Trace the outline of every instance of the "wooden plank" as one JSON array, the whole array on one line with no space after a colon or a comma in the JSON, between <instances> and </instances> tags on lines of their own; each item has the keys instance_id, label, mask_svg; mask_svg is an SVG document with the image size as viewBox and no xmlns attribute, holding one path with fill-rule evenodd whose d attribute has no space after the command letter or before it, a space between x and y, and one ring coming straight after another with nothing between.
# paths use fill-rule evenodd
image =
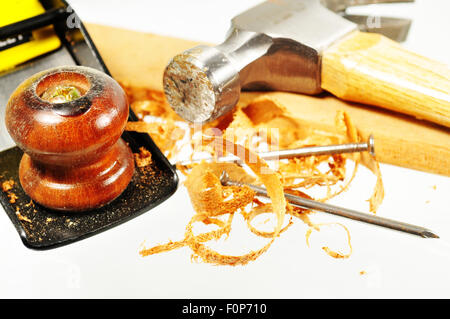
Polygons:
<instances>
[{"instance_id":1,"label":"wooden plank","mask_svg":"<svg viewBox=\"0 0 450 319\"><path fill-rule=\"evenodd\" d=\"M334 123L336 112L342 110L349 113L362 135L366 138L369 134L374 133L377 158L382 162L429 172L450 176L450 129L444 127L390 111L355 103L345 102L325 93L319 96L309 96L298 94L274 92L270 93L243 93L241 99L242 103L263 94L269 94L286 107L293 116L310 125L316 126L336 134ZM156 90L162 91L162 76L164 68L172 56L198 44L197 42L103 26L88 24L87 28L90 34L112 74L118 80L137 87L145 87Z\"/></svg>"}]
</instances>

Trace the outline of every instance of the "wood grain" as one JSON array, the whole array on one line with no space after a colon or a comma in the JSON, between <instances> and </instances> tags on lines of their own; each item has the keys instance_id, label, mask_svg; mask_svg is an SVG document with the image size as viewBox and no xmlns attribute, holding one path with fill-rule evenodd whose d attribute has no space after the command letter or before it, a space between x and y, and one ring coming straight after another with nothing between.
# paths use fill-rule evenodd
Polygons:
<instances>
[{"instance_id":1,"label":"wood grain","mask_svg":"<svg viewBox=\"0 0 450 319\"><path fill-rule=\"evenodd\" d=\"M390 111L363 105L356 103L345 102L327 94L315 96L277 92L269 93L246 93L241 94L241 102L248 101L262 94L268 94L279 100L288 110L295 117L306 125L316 126L337 135L334 123L336 111L341 110L348 112L363 136L373 133L375 137L375 146L378 159L382 162L429 172L450 176L450 130L445 127L416 119ZM105 62L115 78L131 85L162 91L162 74L167 63L175 55L200 43L180 39L137 32L92 24L88 24L87 27ZM117 50L117 48L128 48L123 50Z\"/></svg>"},{"instance_id":2,"label":"wood grain","mask_svg":"<svg viewBox=\"0 0 450 319\"><path fill-rule=\"evenodd\" d=\"M92 24L86 24L87 29L112 75L120 82L125 82L130 85L140 87L146 87L160 91L162 91L162 80L164 68L172 57L176 54L199 44L198 42L191 41L159 36L151 34Z\"/></svg>"},{"instance_id":3,"label":"wood grain","mask_svg":"<svg viewBox=\"0 0 450 319\"><path fill-rule=\"evenodd\" d=\"M123 192L131 180L134 170L134 159L130 149L120 137L127 122L129 111L126 94L116 81L105 74L92 69L68 66L44 71L33 76L26 80L13 92L6 107L5 122L9 133L18 146L25 152L21 161L19 171L20 182L25 192L36 202L51 209L66 211L83 211L100 207L110 202ZM39 90L62 85L88 86L84 96L62 103L55 103L41 98ZM75 112L68 115L59 113L62 107ZM82 106L82 113L78 112Z\"/></svg>"},{"instance_id":4,"label":"wood grain","mask_svg":"<svg viewBox=\"0 0 450 319\"><path fill-rule=\"evenodd\" d=\"M354 32L325 51L322 60L322 88L345 100L358 102L378 106L450 127L450 68L446 65L429 59L404 49L401 45L379 34L359 32Z\"/></svg>"}]
</instances>

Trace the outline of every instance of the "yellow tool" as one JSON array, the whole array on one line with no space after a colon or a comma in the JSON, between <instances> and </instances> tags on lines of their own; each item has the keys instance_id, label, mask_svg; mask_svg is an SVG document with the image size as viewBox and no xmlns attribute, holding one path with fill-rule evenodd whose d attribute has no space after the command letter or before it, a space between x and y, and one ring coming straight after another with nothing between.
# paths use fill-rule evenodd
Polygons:
<instances>
[{"instance_id":1,"label":"yellow tool","mask_svg":"<svg viewBox=\"0 0 450 319\"><path fill-rule=\"evenodd\" d=\"M52 26L47 26L31 31L21 33L11 37L0 39L0 72L15 68L22 63L57 49L61 46L61 42L54 30ZM7 1L2 1L0 5L0 28L36 16L45 12L44 8L38 0L11 0Z\"/></svg>"}]
</instances>

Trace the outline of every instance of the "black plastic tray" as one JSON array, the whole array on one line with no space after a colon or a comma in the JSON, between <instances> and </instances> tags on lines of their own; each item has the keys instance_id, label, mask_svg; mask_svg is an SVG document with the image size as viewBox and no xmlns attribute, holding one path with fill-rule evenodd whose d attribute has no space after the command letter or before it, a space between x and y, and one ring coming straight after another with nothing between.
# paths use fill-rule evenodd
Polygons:
<instances>
[{"instance_id":1,"label":"black plastic tray","mask_svg":"<svg viewBox=\"0 0 450 319\"><path fill-rule=\"evenodd\" d=\"M136 167L132 180L124 192L115 200L102 208L80 213L63 213L50 210L33 202L24 192L20 184L18 174L19 163L23 153L20 149L16 147L0 152L0 182L14 180L14 187L9 191L0 193L0 201L26 247L37 249L47 249L59 247L88 237L111 228L132 219L156 206L171 196L177 190L178 180L176 171L157 147L148 134L133 132L124 132L122 137L129 145L133 152L137 153L140 147L144 147L152 153L152 164L144 168ZM47 12L42 15L8 26L0 28L0 38L52 24L61 40L64 46L58 50L66 49L70 54L75 64L92 67L110 74L101 57L82 23L77 28L68 28L67 18L77 19L73 10L67 11L68 4L64 0L40 0ZM129 120L134 121L138 119L130 108ZM18 198L11 202L11 194Z\"/></svg>"}]
</instances>

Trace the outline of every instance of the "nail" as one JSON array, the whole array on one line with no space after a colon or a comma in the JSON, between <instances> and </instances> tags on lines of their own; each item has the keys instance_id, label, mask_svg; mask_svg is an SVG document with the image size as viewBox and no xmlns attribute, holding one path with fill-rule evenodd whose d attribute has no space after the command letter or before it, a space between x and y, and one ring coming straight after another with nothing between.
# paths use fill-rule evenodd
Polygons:
<instances>
[{"instance_id":1,"label":"nail","mask_svg":"<svg viewBox=\"0 0 450 319\"><path fill-rule=\"evenodd\" d=\"M376 215L364 213L353 210L332 205L286 193L285 198L294 206L306 209L311 209L328 213L379 226L405 232L427 238L438 238L440 237L430 230L423 227L417 226L394 220L377 216ZM226 172L224 171L221 176L221 181L222 185L229 186L235 185L236 186L248 186L258 194L267 197L269 197L265 188L245 183L241 183L231 180Z\"/></svg>"},{"instance_id":2,"label":"nail","mask_svg":"<svg viewBox=\"0 0 450 319\"><path fill-rule=\"evenodd\" d=\"M360 143L354 143L340 144L321 146L316 146L274 151L257 153L259 157L265 160L271 160L288 159L298 157L339 154L348 153L362 152L366 151L373 156L375 156L374 141L373 135L371 134L366 142ZM226 156L217 158L217 162L228 162L243 163L237 156ZM192 160L180 161L175 164L183 166L201 162L203 160L214 160L210 157L202 160Z\"/></svg>"}]
</instances>

